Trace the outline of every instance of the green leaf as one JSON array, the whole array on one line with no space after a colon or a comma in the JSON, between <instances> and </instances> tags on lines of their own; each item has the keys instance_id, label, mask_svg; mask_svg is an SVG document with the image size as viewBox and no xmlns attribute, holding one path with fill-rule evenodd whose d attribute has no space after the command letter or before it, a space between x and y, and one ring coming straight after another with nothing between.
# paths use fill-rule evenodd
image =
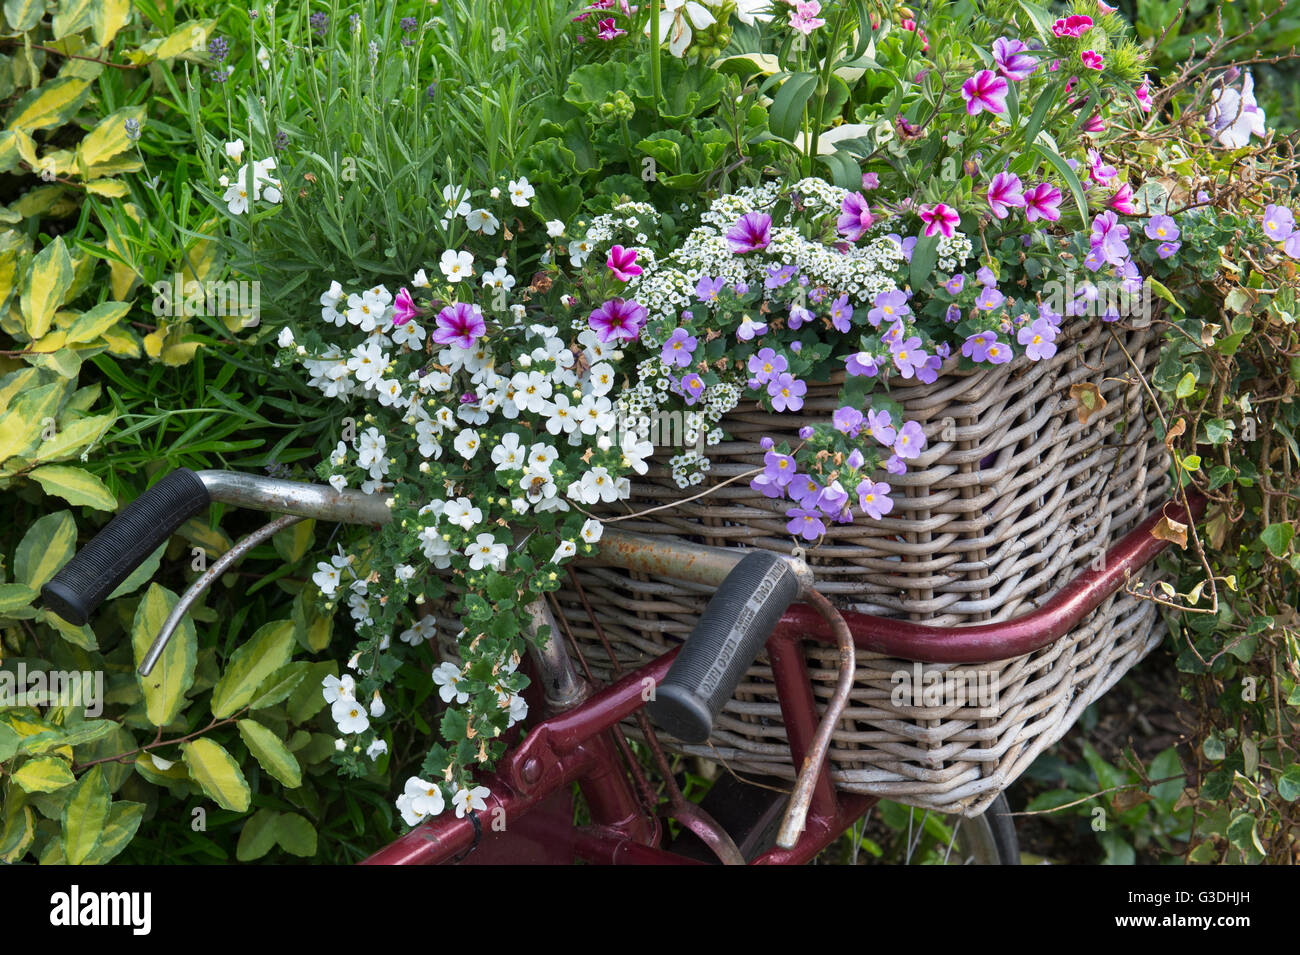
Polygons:
<instances>
[{"instance_id":1,"label":"green leaf","mask_svg":"<svg viewBox=\"0 0 1300 955\"><path fill-rule=\"evenodd\" d=\"M1032 146L1036 152L1051 165L1067 184L1075 200L1082 222L1086 224L1088 220L1088 208L1086 196L1078 177L1062 157L1054 150L1040 143L1036 143Z\"/></svg>"},{"instance_id":2,"label":"green leaf","mask_svg":"<svg viewBox=\"0 0 1300 955\"><path fill-rule=\"evenodd\" d=\"M1280 796L1288 802L1293 802L1300 797L1300 763L1290 765L1278 779L1277 790Z\"/></svg>"},{"instance_id":3,"label":"green leaf","mask_svg":"<svg viewBox=\"0 0 1300 955\"><path fill-rule=\"evenodd\" d=\"M111 801L111 793L101 765L96 765L83 775L73 789L62 814L63 850L69 864L80 865L88 859L100 843L108 819Z\"/></svg>"},{"instance_id":4,"label":"green leaf","mask_svg":"<svg viewBox=\"0 0 1300 955\"><path fill-rule=\"evenodd\" d=\"M60 236L49 244L33 259L21 299L21 309L24 317L26 331L34 341L43 337L49 329L55 312L63 303L74 277L71 258Z\"/></svg>"},{"instance_id":5,"label":"green leaf","mask_svg":"<svg viewBox=\"0 0 1300 955\"><path fill-rule=\"evenodd\" d=\"M43 0L5 0L4 7L5 17L12 31L18 33L24 33L39 23L44 13L45 7Z\"/></svg>"},{"instance_id":6,"label":"green leaf","mask_svg":"<svg viewBox=\"0 0 1300 955\"><path fill-rule=\"evenodd\" d=\"M16 578L34 590L39 590L73 555L76 539L76 527L70 511L62 510L45 516L34 522L19 544L16 552L14 566Z\"/></svg>"},{"instance_id":7,"label":"green leaf","mask_svg":"<svg viewBox=\"0 0 1300 955\"><path fill-rule=\"evenodd\" d=\"M38 482L46 493L58 495L74 505L87 506L106 511L116 511L118 504L117 500L100 479L89 472L79 468L62 465L47 465L33 469L27 476Z\"/></svg>"},{"instance_id":8,"label":"green leaf","mask_svg":"<svg viewBox=\"0 0 1300 955\"><path fill-rule=\"evenodd\" d=\"M294 628L291 620L271 621L260 627L249 641L232 655L225 671L213 691L211 706L212 714L218 718L225 718L250 702L261 685L269 676L289 662L294 640Z\"/></svg>"},{"instance_id":9,"label":"green leaf","mask_svg":"<svg viewBox=\"0 0 1300 955\"><path fill-rule=\"evenodd\" d=\"M1189 370L1180 380L1175 391L1176 397L1181 399L1186 398L1194 393L1196 385L1196 379L1194 373Z\"/></svg>"},{"instance_id":10,"label":"green leaf","mask_svg":"<svg viewBox=\"0 0 1300 955\"><path fill-rule=\"evenodd\" d=\"M249 786L238 765L226 750L210 739L201 738L181 744L184 763L189 767L192 778L198 783L204 792L224 809L242 813L248 809L251 798Z\"/></svg>"},{"instance_id":11,"label":"green leaf","mask_svg":"<svg viewBox=\"0 0 1300 955\"><path fill-rule=\"evenodd\" d=\"M1052 38L1050 31L1053 17L1036 4L1023 0L1018 0L1020 6L1029 17L1040 40L1045 44L1052 44Z\"/></svg>"},{"instance_id":12,"label":"green leaf","mask_svg":"<svg viewBox=\"0 0 1300 955\"><path fill-rule=\"evenodd\" d=\"M1288 550L1295 533L1295 527L1289 523L1275 523L1267 526L1260 534L1260 539L1274 557L1280 558L1284 557Z\"/></svg>"},{"instance_id":13,"label":"green leaf","mask_svg":"<svg viewBox=\"0 0 1300 955\"><path fill-rule=\"evenodd\" d=\"M167 544L166 541L157 547L154 552L145 559L106 599L111 600L124 595L130 593L151 579L157 571Z\"/></svg>"},{"instance_id":14,"label":"green leaf","mask_svg":"<svg viewBox=\"0 0 1300 955\"><path fill-rule=\"evenodd\" d=\"M1053 84L1039 96L1025 126L1023 141L1031 143L1035 140L1048 111L1055 101L1059 88L1059 84Z\"/></svg>"},{"instance_id":15,"label":"green leaf","mask_svg":"<svg viewBox=\"0 0 1300 955\"><path fill-rule=\"evenodd\" d=\"M236 851L237 860L244 862L253 861L266 855L276 844L276 824L281 814L273 809L262 808L252 815L244 825L240 835Z\"/></svg>"},{"instance_id":16,"label":"green leaf","mask_svg":"<svg viewBox=\"0 0 1300 955\"><path fill-rule=\"evenodd\" d=\"M53 38L58 40L84 29L90 25L91 13L91 8L99 0L61 0L58 13L54 17L52 22Z\"/></svg>"},{"instance_id":17,"label":"green leaf","mask_svg":"<svg viewBox=\"0 0 1300 955\"><path fill-rule=\"evenodd\" d=\"M294 757L272 730L251 719L242 719L237 724L240 734L245 743L260 765L272 776L288 788L296 788L301 785L302 779L301 769Z\"/></svg>"},{"instance_id":18,"label":"green leaf","mask_svg":"<svg viewBox=\"0 0 1300 955\"><path fill-rule=\"evenodd\" d=\"M1152 277L1148 276L1145 280L1147 284L1155 294L1177 308L1180 313L1185 314L1185 310L1181 304L1176 299L1172 292L1164 285Z\"/></svg>"},{"instance_id":19,"label":"green leaf","mask_svg":"<svg viewBox=\"0 0 1300 955\"><path fill-rule=\"evenodd\" d=\"M914 291L922 289L930 278L934 270L938 255L937 246L941 237L940 233L936 232L933 236L922 236L917 242L914 248L910 264L910 282Z\"/></svg>"},{"instance_id":20,"label":"green leaf","mask_svg":"<svg viewBox=\"0 0 1300 955\"><path fill-rule=\"evenodd\" d=\"M146 808L142 802L120 801L112 804L99 844L86 860L87 864L105 865L129 845L139 828Z\"/></svg>"},{"instance_id":21,"label":"green leaf","mask_svg":"<svg viewBox=\"0 0 1300 955\"><path fill-rule=\"evenodd\" d=\"M787 78L782 84L775 97L769 115L769 126L774 135L787 140L793 140L802 123L804 109L817 87L818 75L810 73L796 73Z\"/></svg>"},{"instance_id":22,"label":"green leaf","mask_svg":"<svg viewBox=\"0 0 1300 955\"><path fill-rule=\"evenodd\" d=\"M34 602L38 592L23 584L0 584L0 615L29 606Z\"/></svg>"},{"instance_id":23,"label":"green leaf","mask_svg":"<svg viewBox=\"0 0 1300 955\"><path fill-rule=\"evenodd\" d=\"M257 690L249 704L249 710L257 710L272 706L288 698L305 677L311 667L311 663L307 661L297 661L280 668L268 677Z\"/></svg>"},{"instance_id":24,"label":"green leaf","mask_svg":"<svg viewBox=\"0 0 1300 955\"><path fill-rule=\"evenodd\" d=\"M130 310L130 303L110 301L102 303L81 314L68 330L66 341L68 345L92 342L114 326Z\"/></svg>"},{"instance_id":25,"label":"green leaf","mask_svg":"<svg viewBox=\"0 0 1300 955\"><path fill-rule=\"evenodd\" d=\"M1216 735L1212 734L1202 742L1202 751L1207 758L1213 761L1223 760L1226 754L1226 750L1222 739Z\"/></svg>"},{"instance_id":26,"label":"green leaf","mask_svg":"<svg viewBox=\"0 0 1300 955\"><path fill-rule=\"evenodd\" d=\"M147 676L136 675L146 703L146 714L152 724L160 728L168 725L177 718L185 702L185 694L193 684L197 657L197 638L193 622L187 616L180 623L151 673ZM168 616L180 599L177 595L157 584L151 584L137 608L132 627L132 643L135 665L139 666Z\"/></svg>"},{"instance_id":27,"label":"green leaf","mask_svg":"<svg viewBox=\"0 0 1300 955\"><path fill-rule=\"evenodd\" d=\"M26 761L13 775L13 780L26 792L52 792L75 783L75 778L66 759L54 756L43 756Z\"/></svg>"},{"instance_id":28,"label":"green leaf","mask_svg":"<svg viewBox=\"0 0 1300 955\"><path fill-rule=\"evenodd\" d=\"M277 823L277 841L283 849L293 855L301 857L313 857L317 850L317 833L315 827L302 815L295 813L286 813L281 816Z\"/></svg>"}]
</instances>

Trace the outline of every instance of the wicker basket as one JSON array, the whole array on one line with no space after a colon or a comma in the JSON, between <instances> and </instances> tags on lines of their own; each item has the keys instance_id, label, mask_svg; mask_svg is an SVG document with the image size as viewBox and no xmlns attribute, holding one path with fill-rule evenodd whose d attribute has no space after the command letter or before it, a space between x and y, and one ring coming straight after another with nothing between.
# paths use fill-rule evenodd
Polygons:
<instances>
[{"instance_id":1,"label":"wicker basket","mask_svg":"<svg viewBox=\"0 0 1300 955\"><path fill-rule=\"evenodd\" d=\"M927 448L903 476L890 477L896 505L886 520L831 526L821 545L806 552L823 592L843 609L946 627L1007 620L1035 609L1163 500L1169 489L1167 453L1150 426L1134 364L1148 374L1155 363L1158 337L1151 329L1093 325L1068 336L1053 359L962 371L951 360L934 384L892 388L891 395L927 433ZM1162 639L1153 604L1122 594L1113 596L1058 642L1027 656L976 666L924 665L923 672L937 670L997 680L997 706L894 706L895 672L912 670L913 663L859 652L855 689L828 755L837 787L969 816L982 811L1044 748L1064 734L1084 709ZM689 636L710 595L707 589L606 568L580 567L578 577L620 664L633 669ZM783 502L763 498L740 480L700 499L619 523L624 530L669 535L716 546L757 547L791 553ZM766 655L751 668L704 747L664 739L672 750L722 761L739 773L795 777ZM723 423L730 440L709 450L713 483L762 465L761 436L790 440L806 421L829 419L841 383L834 381L810 387L802 417L736 410ZM578 594L571 588L558 593L559 605L594 676L609 681L614 669ZM659 465L634 486L628 512L688 497ZM819 702L830 699L837 676L834 649L809 646L806 657ZM1080 422L1071 386L1091 382L1106 406Z\"/></svg>"}]
</instances>

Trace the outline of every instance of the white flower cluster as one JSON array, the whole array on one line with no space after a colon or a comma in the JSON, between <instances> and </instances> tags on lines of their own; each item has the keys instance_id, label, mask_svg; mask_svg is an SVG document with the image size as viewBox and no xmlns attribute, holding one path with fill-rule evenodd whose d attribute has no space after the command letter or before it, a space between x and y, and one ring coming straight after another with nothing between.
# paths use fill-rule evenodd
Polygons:
<instances>
[{"instance_id":1,"label":"white flower cluster","mask_svg":"<svg viewBox=\"0 0 1300 955\"><path fill-rule=\"evenodd\" d=\"M960 270L973 253L973 246L969 238L959 230L955 230L951 237L941 236L937 245L938 261L939 268L949 273L954 273Z\"/></svg>"},{"instance_id":2,"label":"white flower cluster","mask_svg":"<svg viewBox=\"0 0 1300 955\"><path fill-rule=\"evenodd\" d=\"M590 254L598 247L609 247L617 243L638 250L637 262L644 268L648 262L653 263L653 252L645 247L652 233L657 232L660 215L653 205L641 202L629 201L615 205L611 211L594 217L582 236L570 242L567 248L573 268L581 268Z\"/></svg>"},{"instance_id":3,"label":"white flower cluster","mask_svg":"<svg viewBox=\"0 0 1300 955\"><path fill-rule=\"evenodd\" d=\"M247 164L240 164L233 179L225 175L219 177L219 185L225 189L222 199L231 215L241 215L248 211L254 201L260 200L279 205L282 199L279 180L269 174L276 168L276 160L272 157L253 162L251 167ZM245 144L240 139L225 143L225 152L234 163L241 163Z\"/></svg>"}]
</instances>

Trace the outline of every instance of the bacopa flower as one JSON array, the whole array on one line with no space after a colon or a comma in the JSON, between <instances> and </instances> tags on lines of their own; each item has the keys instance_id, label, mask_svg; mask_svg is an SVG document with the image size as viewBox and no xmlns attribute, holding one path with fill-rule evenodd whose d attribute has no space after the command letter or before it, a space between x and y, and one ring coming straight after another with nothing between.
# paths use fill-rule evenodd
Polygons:
<instances>
[{"instance_id":1,"label":"bacopa flower","mask_svg":"<svg viewBox=\"0 0 1300 955\"><path fill-rule=\"evenodd\" d=\"M471 789L463 787L459 788L452 798L457 818L462 818L469 812L486 810L485 798L490 794L490 790L482 786L476 786Z\"/></svg>"},{"instance_id":2,"label":"bacopa flower","mask_svg":"<svg viewBox=\"0 0 1300 955\"><path fill-rule=\"evenodd\" d=\"M1180 230L1176 222L1170 215L1157 215L1149 218L1144 231L1148 238L1164 242L1172 242L1178 239L1180 235Z\"/></svg>"},{"instance_id":3,"label":"bacopa flower","mask_svg":"<svg viewBox=\"0 0 1300 955\"><path fill-rule=\"evenodd\" d=\"M747 367L750 373L754 375L757 384L766 384L772 377L788 370L788 360L783 356L778 354L771 348L764 348L748 359Z\"/></svg>"},{"instance_id":4,"label":"bacopa flower","mask_svg":"<svg viewBox=\"0 0 1300 955\"><path fill-rule=\"evenodd\" d=\"M846 194L841 204L841 214L837 220L837 231L849 241L854 242L858 241L872 225L873 219L866 198L859 192Z\"/></svg>"},{"instance_id":5,"label":"bacopa flower","mask_svg":"<svg viewBox=\"0 0 1300 955\"><path fill-rule=\"evenodd\" d=\"M848 436L856 435L864 420L864 416L860 410L847 405L837 408L834 412L832 418L832 424L835 429Z\"/></svg>"},{"instance_id":6,"label":"bacopa flower","mask_svg":"<svg viewBox=\"0 0 1300 955\"><path fill-rule=\"evenodd\" d=\"M1035 72L1039 66L1038 60L1025 52L1028 48L1022 40L1005 37L1000 37L993 42L993 54L997 67L997 72L1003 77L1012 81L1023 81Z\"/></svg>"},{"instance_id":7,"label":"bacopa flower","mask_svg":"<svg viewBox=\"0 0 1300 955\"><path fill-rule=\"evenodd\" d=\"M807 384L786 372L778 375L769 382L766 393L771 397L773 408L779 412L799 410L803 405L803 397L807 391Z\"/></svg>"},{"instance_id":8,"label":"bacopa flower","mask_svg":"<svg viewBox=\"0 0 1300 955\"><path fill-rule=\"evenodd\" d=\"M892 426L892 417L890 412L885 410L879 411L869 410L866 419L868 433L883 446L892 447L897 437L897 432Z\"/></svg>"},{"instance_id":9,"label":"bacopa flower","mask_svg":"<svg viewBox=\"0 0 1300 955\"><path fill-rule=\"evenodd\" d=\"M787 530L791 535L797 536L809 541L816 540L826 532L826 528L818 511L808 508L793 508L786 511L786 515L788 519Z\"/></svg>"},{"instance_id":10,"label":"bacopa flower","mask_svg":"<svg viewBox=\"0 0 1300 955\"><path fill-rule=\"evenodd\" d=\"M767 213L750 212L742 216L725 235L734 254L743 254L764 249L770 244L771 217Z\"/></svg>"},{"instance_id":11,"label":"bacopa flower","mask_svg":"<svg viewBox=\"0 0 1300 955\"><path fill-rule=\"evenodd\" d=\"M893 447L894 454L903 459L910 459L918 457L928 442L918 422L910 421L905 423L899 431Z\"/></svg>"},{"instance_id":12,"label":"bacopa flower","mask_svg":"<svg viewBox=\"0 0 1300 955\"><path fill-rule=\"evenodd\" d=\"M769 481L779 487L783 487L789 484L796 474L796 465L793 457L769 450L766 454L764 460L764 475Z\"/></svg>"},{"instance_id":13,"label":"bacopa flower","mask_svg":"<svg viewBox=\"0 0 1300 955\"><path fill-rule=\"evenodd\" d=\"M998 114L1006 112L1006 100L1008 89L1008 81L991 70L981 71L963 83L961 90L968 114L974 116L985 110Z\"/></svg>"},{"instance_id":14,"label":"bacopa flower","mask_svg":"<svg viewBox=\"0 0 1300 955\"><path fill-rule=\"evenodd\" d=\"M860 351L850 355L845 359L846 367L846 374L852 376L875 376L879 370L878 360L870 353L865 351Z\"/></svg>"},{"instance_id":15,"label":"bacopa flower","mask_svg":"<svg viewBox=\"0 0 1300 955\"><path fill-rule=\"evenodd\" d=\"M1059 207L1062 200L1062 192L1050 183L1044 182L1033 187L1024 193L1026 220L1032 222L1040 218L1049 221L1058 221L1060 217Z\"/></svg>"},{"instance_id":16,"label":"bacopa flower","mask_svg":"<svg viewBox=\"0 0 1300 955\"><path fill-rule=\"evenodd\" d=\"M475 341L485 333L486 325L479 306L458 302L441 310L435 320L435 328L431 339L438 344L453 345L467 350L473 347Z\"/></svg>"},{"instance_id":17,"label":"bacopa flower","mask_svg":"<svg viewBox=\"0 0 1300 955\"><path fill-rule=\"evenodd\" d=\"M1058 351L1054 341L1057 331L1056 327L1045 319L1039 318L1030 325L1021 328L1017 334L1017 340L1020 344L1025 346L1025 353L1029 359L1035 361L1052 357Z\"/></svg>"},{"instance_id":18,"label":"bacopa flower","mask_svg":"<svg viewBox=\"0 0 1300 955\"><path fill-rule=\"evenodd\" d=\"M999 172L991 179L986 195L993 215L1000 220L1007 217L1009 208L1023 208L1026 204L1021 182L1017 175L1007 172Z\"/></svg>"},{"instance_id":19,"label":"bacopa flower","mask_svg":"<svg viewBox=\"0 0 1300 955\"><path fill-rule=\"evenodd\" d=\"M666 366L685 367L691 364L693 353L698 343L698 339L690 334L686 329L676 328L663 345L661 352L661 359Z\"/></svg>"},{"instance_id":20,"label":"bacopa flower","mask_svg":"<svg viewBox=\"0 0 1300 955\"><path fill-rule=\"evenodd\" d=\"M590 326L596 333L602 343L606 343L612 340L636 340L647 319L647 310L635 301L616 298L607 301L590 313L588 320Z\"/></svg>"},{"instance_id":21,"label":"bacopa flower","mask_svg":"<svg viewBox=\"0 0 1300 955\"><path fill-rule=\"evenodd\" d=\"M694 290L698 300L702 303L708 304L717 302L721 291L727 283L724 278L711 279L703 275L698 282Z\"/></svg>"},{"instance_id":22,"label":"bacopa flower","mask_svg":"<svg viewBox=\"0 0 1300 955\"><path fill-rule=\"evenodd\" d=\"M919 215L925 225L924 234L927 238L940 231L944 237L952 238L955 228L960 223L960 216L956 210L942 203L923 206L919 209Z\"/></svg>"},{"instance_id":23,"label":"bacopa flower","mask_svg":"<svg viewBox=\"0 0 1300 955\"><path fill-rule=\"evenodd\" d=\"M1286 241L1295 231L1295 222L1293 213L1288 209L1271 203L1264 211L1262 218L1263 230L1268 237L1276 241ZM1171 240L1179 237L1175 226L1174 234L1166 237ZM1167 238L1163 235L1159 238Z\"/></svg>"},{"instance_id":24,"label":"bacopa flower","mask_svg":"<svg viewBox=\"0 0 1300 955\"><path fill-rule=\"evenodd\" d=\"M610 251L606 264L618 280L622 282L627 282L633 277L642 274L643 270L640 266L635 264L637 253L634 249L627 249L620 245L614 245Z\"/></svg>"},{"instance_id":25,"label":"bacopa flower","mask_svg":"<svg viewBox=\"0 0 1300 955\"><path fill-rule=\"evenodd\" d=\"M849 333L851 326L851 320L854 312L853 308L848 302L848 294L844 293L832 303L830 314L833 327L842 333Z\"/></svg>"},{"instance_id":26,"label":"bacopa flower","mask_svg":"<svg viewBox=\"0 0 1300 955\"><path fill-rule=\"evenodd\" d=\"M929 357L927 353L921 350L921 338L913 336L891 347L891 352L894 363L903 378L911 378L924 367Z\"/></svg>"}]
</instances>

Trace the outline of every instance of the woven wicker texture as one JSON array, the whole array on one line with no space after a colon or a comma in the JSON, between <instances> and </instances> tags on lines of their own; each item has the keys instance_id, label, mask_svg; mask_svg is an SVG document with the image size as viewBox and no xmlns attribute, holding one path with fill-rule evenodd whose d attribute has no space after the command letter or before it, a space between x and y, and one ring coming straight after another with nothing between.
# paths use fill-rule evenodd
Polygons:
<instances>
[{"instance_id":1,"label":"woven wicker texture","mask_svg":"<svg viewBox=\"0 0 1300 955\"><path fill-rule=\"evenodd\" d=\"M1131 364L1150 372L1156 360L1157 335L1150 330L1097 326L1077 332L1050 360L960 371L951 361L935 384L894 388L890 394L927 433L927 448L902 477L889 476L896 505L886 520L831 526L821 546L806 551L821 590L843 609L946 627L1006 620L1031 612L1158 505L1169 492L1168 455L1150 426L1144 392ZM1111 598L1062 639L1033 655L977 666L924 665L923 672L969 673L998 688L995 710L953 705L895 707L891 702L897 672L912 673L912 663L859 652L855 691L831 744L832 775L838 787L947 812L977 815L1049 745L1063 735L1086 707L1161 640L1154 604L1121 594ZM688 637L710 596L707 588L584 565L576 570L588 601L623 668L634 669ZM743 479L696 500L618 523L621 529L673 536L716 546L759 547L791 553L783 502L762 498ZM737 773L792 778L795 774L765 653L747 674L703 747L664 738L667 749L722 761ZM840 384L811 385L802 416L737 410L722 422L731 440L709 449L712 484L762 465L762 436L797 443L796 431L806 422L829 419ZM556 594L561 611L594 677L608 682L614 670L577 591L570 586ZM655 467L635 485L626 513L681 500L701 490L676 488L664 467ZM823 706L836 684L835 650L810 646L806 654L816 696ZM1094 384L1106 406L1080 422L1071 386ZM442 652L454 658L456 624L438 607Z\"/></svg>"}]
</instances>

